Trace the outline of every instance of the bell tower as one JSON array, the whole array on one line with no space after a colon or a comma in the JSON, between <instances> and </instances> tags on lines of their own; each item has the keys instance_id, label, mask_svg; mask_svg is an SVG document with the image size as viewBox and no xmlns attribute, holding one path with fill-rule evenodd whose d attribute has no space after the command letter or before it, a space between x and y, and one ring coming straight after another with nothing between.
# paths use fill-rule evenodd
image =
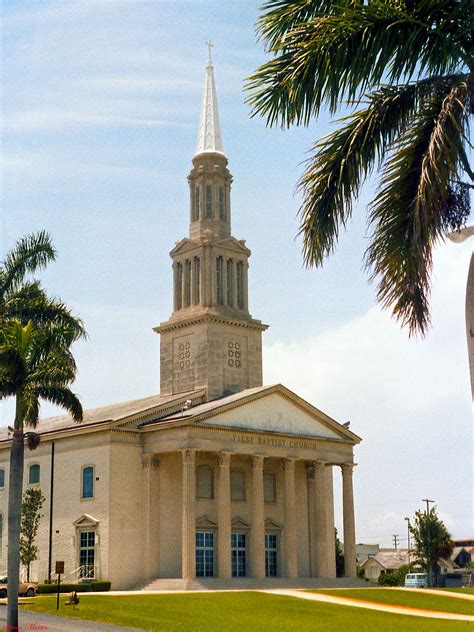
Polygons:
<instances>
[{"instance_id":1,"label":"bell tower","mask_svg":"<svg viewBox=\"0 0 474 632\"><path fill-rule=\"evenodd\" d=\"M154 329L160 336L160 391L162 395L176 394L206 387L208 401L236 392L262 385L262 355L261 334L268 327L250 316L248 305L248 259L251 253L243 241L231 236L231 190L232 178L223 149L210 47L208 56L196 151L188 179L190 192L189 237L179 241L170 253L173 263L173 311L170 319Z\"/></svg>"}]
</instances>

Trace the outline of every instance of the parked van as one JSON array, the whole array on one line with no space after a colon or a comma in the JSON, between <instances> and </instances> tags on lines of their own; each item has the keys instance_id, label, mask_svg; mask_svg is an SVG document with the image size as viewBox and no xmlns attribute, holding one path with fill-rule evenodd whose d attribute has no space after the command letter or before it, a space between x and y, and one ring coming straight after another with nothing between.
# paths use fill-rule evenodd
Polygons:
<instances>
[{"instance_id":1,"label":"parked van","mask_svg":"<svg viewBox=\"0 0 474 632\"><path fill-rule=\"evenodd\" d=\"M428 573L410 573L405 576L404 586L411 588L428 588Z\"/></svg>"}]
</instances>

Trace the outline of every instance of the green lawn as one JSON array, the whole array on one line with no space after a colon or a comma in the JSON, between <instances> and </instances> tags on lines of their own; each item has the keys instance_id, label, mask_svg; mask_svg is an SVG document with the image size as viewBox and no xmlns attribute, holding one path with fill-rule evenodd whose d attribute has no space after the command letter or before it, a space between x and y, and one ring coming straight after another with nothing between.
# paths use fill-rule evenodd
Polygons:
<instances>
[{"instance_id":1,"label":"green lawn","mask_svg":"<svg viewBox=\"0 0 474 632\"><path fill-rule=\"evenodd\" d=\"M64 606L66 595L62 595L59 614L161 632L333 632L338 629L347 632L401 632L472 631L472 623L433 620L376 612L362 609L308 601L295 598L251 592L124 596L99 596L80 594L80 603L76 611ZM55 614L55 595L42 595L24 605L27 609Z\"/></svg>"},{"instance_id":2,"label":"green lawn","mask_svg":"<svg viewBox=\"0 0 474 632\"><path fill-rule=\"evenodd\" d=\"M428 593L424 593L421 589L417 592L412 592L399 590L378 588L369 589L364 588L360 589L344 589L312 590L308 592L314 592L328 594L341 597L357 599L380 603L447 612L453 613L474 615L474 602L451 597L440 594L439 596Z\"/></svg>"}]
</instances>

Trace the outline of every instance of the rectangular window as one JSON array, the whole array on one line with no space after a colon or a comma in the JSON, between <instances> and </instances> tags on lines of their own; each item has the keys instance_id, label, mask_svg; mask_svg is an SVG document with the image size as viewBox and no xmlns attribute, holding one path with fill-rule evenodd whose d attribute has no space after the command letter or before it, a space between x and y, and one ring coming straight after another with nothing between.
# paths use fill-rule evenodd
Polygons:
<instances>
[{"instance_id":1,"label":"rectangular window","mask_svg":"<svg viewBox=\"0 0 474 632\"><path fill-rule=\"evenodd\" d=\"M213 214L212 205L212 186L210 185L206 185L205 189L206 195L206 218L212 218Z\"/></svg>"},{"instance_id":2,"label":"rectangular window","mask_svg":"<svg viewBox=\"0 0 474 632\"><path fill-rule=\"evenodd\" d=\"M238 261L236 268L236 279L237 301L237 306L239 309L243 309L243 261Z\"/></svg>"},{"instance_id":3,"label":"rectangular window","mask_svg":"<svg viewBox=\"0 0 474 632\"><path fill-rule=\"evenodd\" d=\"M264 497L264 502L276 502L276 485L275 474L271 472L264 472L263 475Z\"/></svg>"},{"instance_id":4,"label":"rectangular window","mask_svg":"<svg viewBox=\"0 0 474 632\"><path fill-rule=\"evenodd\" d=\"M5 470L1 469L0 470L0 488L4 488L5 484Z\"/></svg>"},{"instance_id":5,"label":"rectangular window","mask_svg":"<svg viewBox=\"0 0 474 632\"><path fill-rule=\"evenodd\" d=\"M217 304L222 305L223 303L223 258L220 256L216 258L216 296Z\"/></svg>"},{"instance_id":6,"label":"rectangular window","mask_svg":"<svg viewBox=\"0 0 474 632\"><path fill-rule=\"evenodd\" d=\"M225 191L223 186L220 186L218 192L219 190L218 196L219 194L219 217L221 220L225 220Z\"/></svg>"},{"instance_id":7,"label":"rectangular window","mask_svg":"<svg viewBox=\"0 0 474 632\"><path fill-rule=\"evenodd\" d=\"M232 570L232 577L246 577L246 534L242 533L231 533L231 548Z\"/></svg>"},{"instance_id":8,"label":"rectangular window","mask_svg":"<svg viewBox=\"0 0 474 632\"><path fill-rule=\"evenodd\" d=\"M230 475L231 500L236 501L245 501L245 475L244 471L240 470L231 470Z\"/></svg>"},{"instance_id":9,"label":"rectangular window","mask_svg":"<svg viewBox=\"0 0 474 632\"><path fill-rule=\"evenodd\" d=\"M192 186L192 221L198 221L200 214L200 186Z\"/></svg>"},{"instance_id":10,"label":"rectangular window","mask_svg":"<svg viewBox=\"0 0 474 632\"><path fill-rule=\"evenodd\" d=\"M227 306L233 306L233 289L234 285L233 281L233 263L234 263L232 259L228 259L226 263L227 290Z\"/></svg>"},{"instance_id":11,"label":"rectangular window","mask_svg":"<svg viewBox=\"0 0 474 632\"><path fill-rule=\"evenodd\" d=\"M178 310L182 308L182 287L183 269L181 263L176 263L176 283L175 287L176 297L176 309Z\"/></svg>"},{"instance_id":12,"label":"rectangular window","mask_svg":"<svg viewBox=\"0 0 474 632\"><path fill-rule=\"evenodd\" d=\"M185 288L184 307L189 307L191 304L191 261L186 259L185 264Z\"/></svg>"},{"instance_id":13,"label":"rectangular window","mask_svg":"<svg viewBox=\"0 0 474 632\"><path fill-rule=\"evenodd\" d=\"M81 531L79 535L79 566L80 564L79 574L81 578L94 578L95 554L95 531Z\"/></svg>"},{"instance_id":14,"label":"rectangular window","mask_svg":"<svg viewBox=\"0 0 474 632\"><path fill-rule=\"evenodd\" d=\"M198 532L196 534L196 577L214 577L214 532Z\"/></svg>"},{"instance_id":15,"label":"rectangular window","mask_svg":"<svg viewBox=\"0 0 474 632\"><path fill-rule=\"evenodd\" d=\"M267 577L277 577L277 534L265 533L265 573Z\"/></svg>"},{"instance_id":16,"label":"rectangular window","mask_svg":"<svg viewBox=\"0 0 474 632\"><path fill-rule=\"evenodd\" d=\"M35 464L30 466L29 471L29 485L35 485L40 483L40 466L39 464Z\"/></svg>"},{"instance_id":17,"label":"rectangular window","mask_svg":"<svg viewBox=\"0 0 474 632\"><path fill-rule=\"evenodd\" d=\"M194 301L193 299L194 304L200 304L200 257L194 257L194 272L193 276L194 294Z\"/></svg>"},{"instance_id":18,"label":"rectangular window","mask_svg":"<svg viewBox=\"0 0 474 632\"><path fill-rule=\"evenodd\" d=\"M82 498L85 499L94 498L94 469L91 465L82 469Z\"/></svg>"}]
</instances>

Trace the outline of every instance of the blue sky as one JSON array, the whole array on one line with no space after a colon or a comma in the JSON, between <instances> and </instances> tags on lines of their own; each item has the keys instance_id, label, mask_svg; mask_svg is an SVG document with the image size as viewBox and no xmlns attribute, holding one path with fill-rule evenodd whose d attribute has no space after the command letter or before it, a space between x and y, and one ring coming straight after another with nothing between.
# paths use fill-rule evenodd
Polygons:
<instances>
[{"instance_id":1,"label":"blue sky","mask_svg":"<svg viewBox=\"0 0 474 632\"><path fill-rule=\"evenodd\" d=\"M376 183L372 181L365 186L337 252L321 270L304 270L298 233L296 184L310 145L332 128L325 113L307 129L267 129L263 120L250 118L242 82L265 58L262 43L257 41L254 28L259 1L124 2L105 1L23 2L3 3L2 98L3 108L0 249L3 254L22 234L43 228L51 232L60 257L42 276L47 288L68 302L85 321L91 339L75 348L80 372L75 387L87 407L153 394L159 391L159 339L151 330L171 312L171 271L168 251L187 233L188 191L186 179L194 152L208 37L215 43L213 54L224 146L234 178L232 198L233 235L246 240L253 253L250 263L250 310L271 327L264 336L264 382L282 382L340 421L352 420L351 428L365 439L357 453L358 540L390 543L392 533L405 534L404 515L412 515L426 496L436 499L441 514L455 535L468 536L472 530L470 465L472 452L471 410L463 312L464 290L471 245L442 244L436 252L433 291L433 326L426 340L412 340L374 303L375 290L361 269L366 242L365 208ZM10 403L0 407L2 425L9 423ZM44 405L44 415L56 412Z\"/></svg>"}]
</instances>

